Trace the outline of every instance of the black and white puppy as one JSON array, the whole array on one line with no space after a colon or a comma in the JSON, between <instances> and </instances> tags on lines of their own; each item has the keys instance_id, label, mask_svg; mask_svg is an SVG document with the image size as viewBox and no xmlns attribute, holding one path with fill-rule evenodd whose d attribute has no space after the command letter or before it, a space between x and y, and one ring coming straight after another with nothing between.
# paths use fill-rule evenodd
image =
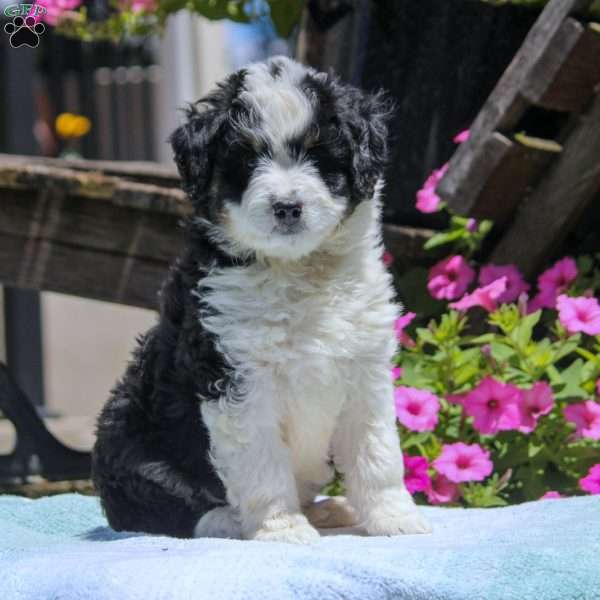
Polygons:
<instances>
[{"instance_id":1,"label":"black and white puppy","mask_svg":"<svg viewBox=\"0 0 600 600\"><path fill-rule=\"evenodd\" d=\"M183 256L174 265L162 291L159 323L141 338L130 365L99 417L93 460L94 479L110 524L115 528L180 536L209 536L307 543L317 539L319 534L304 514L336 467L344 476L348 505L334 501L325 514L341 507L370 535L392 535L430 530L403 483L403 463L396 430L390 364L396 348L393 324L398 312L391 283L381 259L379 190L387 151L386 137L389 106L379 95L369 95L281 56L234 73L187 115L187 121L171 137L177 165L196 214L186 226L187 242ZM338 514L329 524L349 523Z\"/></svg>"}]
</instances>

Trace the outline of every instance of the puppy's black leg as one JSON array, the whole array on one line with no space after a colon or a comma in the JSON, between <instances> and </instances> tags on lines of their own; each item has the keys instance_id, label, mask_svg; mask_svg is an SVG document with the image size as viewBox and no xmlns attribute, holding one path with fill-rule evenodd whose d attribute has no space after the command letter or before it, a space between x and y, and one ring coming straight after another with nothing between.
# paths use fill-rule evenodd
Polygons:
<instances>
[{"instance_id":1,"label":"puppy's black leg","mask_svg":"<svg viewBox=\"0 0 600 600\"><path fill-rule=\"evenodd\" d=\"M119 457L111 456L103 452L98 444L94 451L93 470L94 483L101 497L102 505L110 525L117 531L140 531L177 537L193 537L194 529L202 515L220 504L219 500L211 497L209 493L197 489L179 472L163 460L154 460L149 457L140 456L132 456L131 448L128 449L126 463Z\"/></svg>"}]
</instances>

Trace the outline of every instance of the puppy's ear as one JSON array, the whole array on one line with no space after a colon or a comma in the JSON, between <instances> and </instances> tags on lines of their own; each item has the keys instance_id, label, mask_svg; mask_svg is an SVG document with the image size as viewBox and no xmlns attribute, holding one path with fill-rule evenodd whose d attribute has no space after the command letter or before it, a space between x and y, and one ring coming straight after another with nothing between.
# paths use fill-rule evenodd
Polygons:
<instances>
[{"instance_id":1,"label":"puppy's ear","mask_svg":"<svg viewBox=\"0 0 600 600\"><path fill-rule=\"evenodd\" d=\"M187 110L187 121L173 132L170 137L170 141L174 154L174 159L182 180L183 187L195 206L201 199L211 180L216 149L215 141L223 120L216 109L208 109L202 112L197 111L194 106Z\"/></svg>"},{"instance_id":2,"label":"puppy's ear","mask_svg":"<svg viewBox=\"0 0 600 600\"><path fill-rule=\"evenodd\" d=\"M242 69L230 75L212 92L198 102L199 110L195 105L191 105L186 112L186 122L172 133L170 139L176 164L182 179L184 189L189 196L196 209L202 209L202 201L212 178L218 139L224 132L234 102L243 86L246 71Z\"/></svg>"},{"instance_id":3,"label":"puppy's ear","mask_svg":"<svg viewBox=\"0 0 600 600\"><path fill-rule=\"evenodd\" d=\"M353 194L357 200L369 199L373 197L376 182L382 174L388 159L388 123L393 114L393 102L380 92L372 95L360 93L352 104L352 113L348 123L349 127L353 154L352 164L353 186Z\"/></svg>"}]
</instances>

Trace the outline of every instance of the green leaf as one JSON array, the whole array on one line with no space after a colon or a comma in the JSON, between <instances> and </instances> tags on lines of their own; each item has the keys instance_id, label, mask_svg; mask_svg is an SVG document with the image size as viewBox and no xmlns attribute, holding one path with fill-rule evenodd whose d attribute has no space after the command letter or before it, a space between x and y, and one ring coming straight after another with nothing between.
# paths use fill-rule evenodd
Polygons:
<instances>
[{"instance_id":1,"label":"green leaf","mask_svg":"<svg viewBox=\"0 0 600 600\"><path fill-rule=\"evenodd\" d=\"M429 329L425 328L417 328L416 332L417 332L418 339L424 343L428 343L435 346L438 346L438 343L433 334Z\"/></svg>"},{"instance_id":2,"label":"green leaf","mask_svg":"<svg viewBox=\"0 0 600 600\"><path fill-rule=\"evenodd\" d=\"M471 344L481 345L488 344L495 340L496 336L492 333L483 334L472 338L466 338L465 341Z\"/></svg>"},{"instance_id":3,"label":"green leaf","mask_svg":"<svg viewBox=\"0 0 600 600\"><path fill-rule=\"evenodd\" d=\"M583 382L582 377L582 372L584 365L583 359L578 359L570 365L559 374L564 383L564 388L554 395L557 400L570 399L587 398L588 394L579 386Z\"/></svg>"},{"instance_id":4,"label":"green leaf","mask_svg":"<svg viewBox=\"0 0 600 600\"><path fill-rule=\"evenodd\" d=\"M478 233L482 235L483 236L487 235L491 230L493 226L493 221L485 219L479 222Z\"/></svg>"},{"instance_id":5,"label":"green leaf","mask_svg":"<svg viewBox=\"0 0 600 600\"><path fill-rule=\"evenodd\" d=\"M511 347L505 344L498 341L492 341L490 345L491 356L497 361L501 363L506 362L516 356L516 351Z\"/></svg>"},{"instance_id":6,"label":"green leaf","mask_svg":"<svg viewBox=\"0 0 600 600\"><path fill-rule=\"evenodd\" d=\"M424 364L422 363L417 364L409 362L400 361L403 369L401 377L399 381L401 385L412 387L427 389L435 389L434 381L431 373L423 372L423 368Z\"/></svg>"},{"instance_id":7,"label":"green leaf","mask_svg":"<svg viewBox=\"0 0 600 600\"><path fill-rule=\"evenodd\" d=\"M432 434L428 432L410 432L412 433L405 432L401 437L401 446L405 451L416 446L420 446L426 444L429 440Z\"/></svg>"},{"instance_id":8,"label":"green leaf","mask_svg":"<svg viewBox=\"0 0 600 600\"><path fill-rule=\"evenodd\" d=\"M290 36L294 28L299 24L304 4L303 0L269 0L270 12L272 21L279 36L286 39Z\"/></svg>"},{"instance_id":9,"label":"green leaf","mask_svg":"<svg viewBox=\"0 0 600 600\"><path fill-rule=\"evenodd\" d=\"M556 362L567 356L576 350L577 347L580 342L580 334L575 335L563 342L558 342L553 345L554 351L554 356L553 361Z\"/></svg>"},{"instance_id":10,"label":"green leaf","mask_svg":"<svg viewBox=\"0 0 600 600\"><path fill-rule=\"evenodd\" d=\"M465 230L461 229L456 229L449 232L438 233L434 235L426 241L424 245L424 249L429 250L458 240L465 236L466 234Z\"/></svg>"},{"instance_id":11,"label":"green leaf","mask_svg":"<svg viewBox=\"0 0 600 600\"><path fill-rule=\"evenodd\" d=\"M575 350L578 354L584 358L589 361L594 362L600 365L600 355L596 355L583 348L576 348Z\"/></svg>"},{"instance_id":12,"label":"green leaf","mask_svg":"<svg viewBox=\"0 0 600 600\"><path fill-rule=\"evenodd\" d=\"M528 357L530 362L535 368L543 370L553 363L554 355L550 341L546 338L545 338L538 343L531 345L531 352Z\"/></svg>"},{"instance_id":13,"label":"green leaf","mask_svg":"<svg viewBox=\"0 0 600 600\"><path fill-rule=\"evenodd\" d=\"M229 0L189 0L186 5L192 10L210 20L215 20L228 19L237 21L248 22L249 18L244 11L244 2L240 0L236 2ZM233 6L237 4L237 9ZM173 0L166 0L170 2Z\"/></svg>"},{"instance_id":14,"label":"green leaf","mask_svg":"<svg viewBox=\"0 0 600 600\"><path fill-rule=\"evenodd\" d=\"M521 319L519 323L511 332L510 336L515 342L519 348L524 349L531 340L533 329L538 322L541 316L541 310L539 310Z\"/></svg>"},{"instance_id":15,"label":"green leaf","mask_svg":"<svg viewBox=\"0 0 600 600\"><path fill-rule=\"evenodd\" d=\"M558 370L553 365L547 366L546 373L549 378L550 382L553 387L564 386L564 381L561 376Z\"/></svg>"}]
</instances>

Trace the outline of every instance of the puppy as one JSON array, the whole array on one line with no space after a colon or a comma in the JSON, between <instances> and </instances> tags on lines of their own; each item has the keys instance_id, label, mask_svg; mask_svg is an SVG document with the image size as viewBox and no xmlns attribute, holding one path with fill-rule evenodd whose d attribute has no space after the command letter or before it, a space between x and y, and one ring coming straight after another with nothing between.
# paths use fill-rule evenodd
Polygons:
<instances>
[{"instance_id":1,"label":"puppy","mask_svg":"<svg viewBox=\"0 0 600 600\"><path fill-rule=\"evenodd\" d=\"M390 278L382 263L379 197L387 152L386 125L390 107L380 95L369 95L286 58L279 57L232 74L212 93L187 112L187 121L172 134L171 141L184 188L195 210L186 227L186 248L162 288L159 323L141 338L126 372L99 416L93 459L93 478L112 528L184 537L205 536L310 543L320 536L305 515L321 487L332 478L334 466L343 474L348 503L337 500L319 514L331 515L331 524L358 524L369 536L427 532L428 525L417 509L403 482L403 463L396 429L390 364L396 348L393 324L398 313Z\"/></svg>"}]
</instances>

